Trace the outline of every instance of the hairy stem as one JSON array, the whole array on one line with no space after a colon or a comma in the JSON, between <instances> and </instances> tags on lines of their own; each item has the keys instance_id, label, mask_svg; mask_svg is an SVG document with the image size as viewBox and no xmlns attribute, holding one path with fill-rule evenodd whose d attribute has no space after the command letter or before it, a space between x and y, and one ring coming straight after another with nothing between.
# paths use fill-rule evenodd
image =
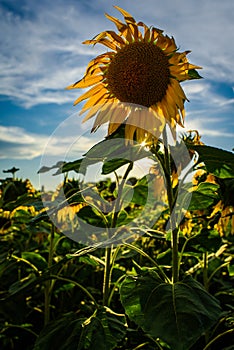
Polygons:
<instances>
[{"instance_id":1,"label":"hairy stem","mask_svg":"<svg viewBox=\"0 0 234 350\"><path fill-rule=\"evenodd\" d=\"M50 307L52 291L51 288L52 282L53 281L49 280L45 282L44 297L44 325L48 325L47 324L50 320ZM48 268L50 268L52 266L54 250L54 240L55 228L53 224L52 225L51 229L50 242L49 248L48 263Z\"/></svg>"},{"instance_id":2,"label":"hairy stem","mask_svg":"<svg viewBox=\"0 0 234 350\"><path fill-rule=\"evenodd\" d=\"M112 253L112 247L106 247L105 250L105 265L104 269L103 290L103 305L108 307L109 293L110 295L111 277L112 268L111 266L114 262L115 261L111 261ZM111 228L115 228L117 221L119 212L121 208L121 198L124 185L129 174L133 167L132 161L128 166L120 184L119 183L118 191L118 195L113 212Z\"/></svg>"},{"instance_id":3,"label":"hairy stem","mask_svg":"<svg viewBox=\"0 0 234 350\"><path fill-rule=\"evenodd\" d=\"M164 128L163 133L164 155L165 167L165 176L167 191L168 204L170 213L170 221L172 233L172 238L171 242L172 246L172 282L175 283L179 280L179 266L178 261L179 263L178 250L178 227L176 226L176 222L175 215L173 211L174 202L174 198L172 185L171 178L171 170L170 157L169 146L167 138L166 128Z\"/></svg>"},{"instance_id":4,"label":"hairy stem","mask_svg":"<svg viewBox=\"0 0 234 350\"><path fill-rule=\"evenodd\" d=\"M211 344L212 345L218 340L224 336L229 334L234 333L234 328L233 328L231 329L230 329L220 334L210 341L203 349L203 350L207 350L210 349Z\"/></svg>"},{"instance_id":5,"label":"hairy stem","mask_svg":"<svg viewBox=\"0 0 234 350\"><path fill-rule=\"evenodd\" d=\"M106 247L105 250L105 266L104 271L103 290L103 305L106 306L108 305L109 294L111 281L111 262L112 248L110 247Z\"/></svg>"}]
</instances>

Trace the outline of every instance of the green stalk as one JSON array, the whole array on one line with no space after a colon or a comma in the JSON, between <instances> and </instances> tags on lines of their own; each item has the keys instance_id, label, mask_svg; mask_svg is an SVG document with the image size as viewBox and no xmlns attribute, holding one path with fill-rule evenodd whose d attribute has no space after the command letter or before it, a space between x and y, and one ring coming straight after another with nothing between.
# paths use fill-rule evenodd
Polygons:
<instances>
[{"instance_id":1,"label":"green stalk","mask_svg":"<svg viewBox=\"0 0 234 350\"><path fill-rule=\"evenodd\" d=\"M44 299L44 325L47 325L50 320L50 307L52 291L51 288L52 282L53 281L49 280L45 282ZM52 223L51 232L51 233L48 258L48 268L49 270L52 265L53 261L54 247L54 242L55 228L53 224Z\"/></svg>"},{"instance_id":2,"label":"green stalk","mask_svg":"<svg viewBox=\"0 0 234 350\"><path fill-rule=\"evenodd\" d=\"M203 349L204 350L208 350L210 347L212 345L218 340L224 336L228 334L230 334L234 332L234 328L233 328L231 329L230 329L220 334L210 341Z\"/></svg>"},{"instance_id":3,"label":"green stalk","mask_svg":"<svg viewBox=\"0 0 234 350\"><path fill-rule=\"evenodd\" d=\"M105 250L105 266L104 271L103 290L103 306L108 306L109 293L110 289L111 279L111 263L112 247L106 247Z\"/></svg>"},{"instance_id":4,"label":"green stalk","mask_svg":"<svg viewBox=\"0 0 234 350\"><path fill-rule=\"evenodd\" d=\"M104 269L103 290L103 304L104 306L108 306L109 295L110 293L111 279L111 274L112 270L111 265L115 262L111 261L112 253L112 247L106 247L105 250L105 265ZM128 166L128 167L123 177L118 189L118 197L117 197L113 213L112 220L111 228L115 227L117 222L118 214L121 208L121 197L123 188L129 173L132 170L133 166L132 161Z\"/></svg>"},{"instance_id":5,"label":"green stalk","mask_svg":"<svg viewBox=\"0 0 234 350\"><path fill-rule=\"evenodd\" d=\"M203 255L203 282L204 286L207 291L209 290L209 286L208 269L208 255L207 250Z\"/></svg>"},{"instance_id":6,"label":"green stalk","mask_svg":"<svg viewBox=\"0 0 234 350\"><path fill-rule=\"evenodd\" d=\"M167 193L168 203L170 214L170 220L172 231L172 237L171 241L172 247L172 282L175 283L179 280L179 269L178 242L178 229L173 211L174 199L173 190L171 180L171 168L170 159L169 146L167 138L166 128L164 128L163 133L164 154L165 168L164 166L165 172L165 177L167 189Z\"/></svg>"}]
</instances>

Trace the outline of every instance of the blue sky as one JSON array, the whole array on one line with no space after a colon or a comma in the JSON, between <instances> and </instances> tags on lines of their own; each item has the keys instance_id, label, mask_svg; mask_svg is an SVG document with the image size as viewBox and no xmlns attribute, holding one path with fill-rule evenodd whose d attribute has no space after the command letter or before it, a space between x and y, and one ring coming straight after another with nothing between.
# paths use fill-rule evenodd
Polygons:
<instances>
[{"instance_id":1,"label":"blue sky","mask_svg":"<svg viewBox=\"0 0 234 350\"><path fill-rule=\"evenodd\" d=\"M0 178L6 176L1 171L15 166L19 168L18 177L29 178L37 188L41 184L36 171L47 162L55 162L63 159L65 151L67 159L76 159L93 144L104 136L103 132L90 136L89 131L91 123L81 124L82 118L78 116L81 107L73 107L73 102L82 91L66 91L65 87L82 78L87 62L105 49L104 47L94 47L82 45L82 41L93 38L97 34L106 29L115 30L114 25L103 16L105 12L121 19L121 15L112 5L117 5L129 11L135 19L164 30L169 36L173 35L181 51L190 50L189 61L203 67L201 74L204 79L182 83L190 103L186 103L186 115L185 130L196 129L201 133L203 142L209 145L231 150L234 146L234 73L233 66L234 48L233 43L234 23L233 19L234 7L234 0L198 0L194 1L180 0L119 0L111 1L47 0L0 0L0 28L1 32L0 69L0 162ZM75 134L78 139L79 149L70 146ZM68 135L64 121L71 121Z\"/></svg>"}]
</instances>

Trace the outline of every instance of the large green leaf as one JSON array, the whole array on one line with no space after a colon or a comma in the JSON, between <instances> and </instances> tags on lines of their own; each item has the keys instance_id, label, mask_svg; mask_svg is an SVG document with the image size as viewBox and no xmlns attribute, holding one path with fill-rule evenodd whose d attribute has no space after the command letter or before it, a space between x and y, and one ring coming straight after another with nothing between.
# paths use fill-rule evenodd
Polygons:
<instances>
[{"instance_id":1,"label":"large green leaf","mask_svg":"<svg viewBox=\"0 0 234 350\"><path fill-rule=\"evenodd\" d=\"M131 160L135 160L143 158L151 155L151 152L145 150L139 143L131 144L126 144L125 138L124 138L110 139L112 140L106 139L100 142L91 148L84 156L90 159L100 161L105 159L109 160L119 158Z\"/></svg>"},{"instance_id":2,"label":"large green leaf","mask_svg":"<svg viewBox=\"0 0 234 350\"><path fill-rule=\"evenodd\" d=\"M85 175L87 170L87 167L90 165L98 163L101 159L100 160L84 158L79 159L74 161L68 162L53 175L57 175L61 173L61 172L63 173L71 171L74 171L81 174Z\"/></svg>"},{"instance_id":3,"label":"large green leaf","mask_svg":"<svg viewBox=\"0 0 234 350\"><path fill-rule=\"evenodd\" d=\"M108 350L112 350L117 346L118 342L122 340L126 333L125 320L124 316L116 316L109 311L101 307L88 319L82 318L78 318L77 314L71 312L65 315L61 318L48 324L41 333L34 346L33 350L49 350L53 349L64 350Z\"/></svg>"},{"instance_id":4,"label":"large green leaf","mask_svg":"<svg viewBox=\"0 0 234 350\"><path fill-rule=\"evenodd\" d=\"M221 310L217 300L204 289L202 285L190 277L185 278L183 281L172 284L161 282L154 271L148 270L137 276L130 276L126 277L120 289L121 299L122 303L129 318L141 327L152 336L156 338L158 337L170 345L173 350L189 350L191 347L202 335L206 331L218 320Z\"/></svg>"},{"instance_id":5,"label":"large green leaf","mask_svg":"<svg viewBox=\"0 0 234 350\"><path fill-rule=\"evenodd\" d=\"M58 169L54 175L70 171L74 171L78 173L85 174L88 166L93 165L99 162L104 162L102 170L102 174L108 174L112 172L122 166L132 161L139 160L152 154L148 151L147 151L139 144L129 145L131 144L126 145L125 138L120 138L116 139L111 139L113 140L106 139L98 143L91 148L84 156L84 158L76 160L72 162L68 162Z\"/></svg>"},{"instance_id":6,"label":"large green leaf","mask_svg":"<svg viewBox=\"0 0 234 350\"><path fill-rule=\"evenodd\" d=\"M207 171L220 178L233 178L234 176L234 154L231 152L217 148L209 146L193 145L187 145L189 148L195 150L199 155L199 162L204 162L206 167Z\"/></svg>"},{"instance_id":7,"label":"large green leaf","mask_svg":"<svg viewBox=\"0 0 234 350\"><path fill-rule=\"evenodd\" d=\"M204 182L199 184L198 188L194 191L193 190L191 201L189 205L189 210L200 210L205 209L214 204L215 201L219 199L219 195L218 192L219 186L215 184L207 182Z\"/></svg>"}]
</instances>

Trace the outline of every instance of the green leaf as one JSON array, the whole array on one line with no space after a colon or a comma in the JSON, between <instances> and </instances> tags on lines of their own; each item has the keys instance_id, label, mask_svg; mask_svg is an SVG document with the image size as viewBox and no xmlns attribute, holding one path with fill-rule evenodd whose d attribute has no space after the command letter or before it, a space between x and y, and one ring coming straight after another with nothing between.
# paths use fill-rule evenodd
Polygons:
<instances>
[{"instance_id":1,"label":"green leaf","mask_svg":"<svg viewBox=\"0 0 234 350\"><path fill-rule=\"evenodd\" d=\"M95 312L93 316L84 323L83 324L83 330L77 350L81 350L85 349L94 350L98 349L101 350L111 350L115 348L118 343L122 340L126 333L126 329L124 324L125 320L124 316L118 316L112 313L104 308L100 307L100 309Z\"/></svg>"},{"instance_id":2,"label":"green leaf","mask_svg":"<svg viewBox=\"0 0 234 350\"><path fill-rule=\"evenodd\" d=\"M102 174L105 175L106 175L116 170L126 164L130 163L130 161L126 159L122 158L115 158L117 159L112 159L105 162L104 163L102 169Z\"/></svg>"},{"instance_id":3,"label":"green leaf","mask_svg":"<svg viewBox=\"0 0 234 350\"><path fill-rule=\"evenodd\" d=\"M77 216L87 223L93 226L102 227L106 227L106 224L102 216L98 211L94 209L90 206L84 206L77 214Z\"/></svg>"},{"instance_id":4,"label":"green leaf","mask_svg":"<svg viewBox=\"0 0 234 350\"><path fill-rule=\"evenodd\" d=\"M61 169L62 167L65 163L64 161L58 161L56 164L51 166L52 167L43 166L39 169L37 173L39 174L40 173L44 173L50 171L52 169Z\"/></svg>"},{"instance_id":5,"label":"green leaf","mask_svg":"<svg viewBox=\"0 0 234 350\"><path fill-rule=\"evenodd\" d=\"M131 199L131 203L144 206L146 204L147 200L149 201L151 193L149 193L150 183L154 177L154 175L153 174L150 174L146 175L137 181L135 185L132 187L134 191Z\"/></svg>"},{"instance_id":6,"label":"green leaf","mask_svg":"<svg viewBox=\"0 0 234 350\"><path fill-rule=\"evenodd\" d=\"M186 277L183 281L172 284L168 284L160 281L155 272L149 270L137 276L127 276L123 283L120 290L121 300L126 312L130 319L143 328L143 330L155 338L159 338L169 344L173 350L188 350L220 317L221 309L217 300L204 289L202 285L190 277Z\"/></svg>"},{"instance_id":7,"label":"green leaf","mask_svg":"<svg viewBox=\"0 0 234 350\"><path fill-rule=\"evenodd\" d=\"M219 195L218 192L219 186L215 184L207 182L204 182L199 184L197 189L196 190L192 192L192 197L189 206L188 210L200 210L205 209L214 204L215 201L219 199Z\"/></svg>"},{"instance_id":8,"label":"green leaf","mask_svg":"<svg viewBox=\"0 0 234 350\"><path fill-rule=\"evenodd\" d=\"M61 169L54 174L55 175L61 174L61 172L63 173L71 171L76 171L74 172L79 173L85 175L87 170L87 167L90 165L95 164L98 162L95 158L94 160L86 158L81 158L83 159L76 160L71 162L67 162Z\"/></svg>"},{"instance_id":9,"label":"green leaf","mask_svg":"<svg viewBox=\"0 0 234 350\"><path fill-rule=\"evenodd\" d=\"M233 178L234 176L234 154L231 152L210 146L194 145L187 144L187 147L196 151L199 155L199 162L204 162L207 170L210 173L220 178Z\"/></svg>"},{"instance_id":10,"label":"green leaf","mask_svg":"<svg viewBox=\"0 0 234 350\"><path fill-rule=\"evenodd\" d=\"M123 159L128 160L128 162L138 160L150 156L151 152L145 150L141 145L137 143L132 145L130 144L126 145L126 141L125 138L116 138L118 139L106 140L102 141L91 148L85 155L86 158L98 161L105 161L103 160L109 161Z\"/></svg>"},{"instance_id":11,"label":"green leaf","mask_svg":"<svg viewBox=\"0 0 234 350\"><path fill-rule=\"evenodd\" d=\"M125 318L121 316L118 316L101 307L88 319L82 318L78 318L77 314L70 312L59 319L49 323L39 336L34 346L33 350L49 350L53 349L66 350L84 350L82 349L91 350L112 350L117 346L118 342L122 340L126 333Z\"/></svg>"},{"instance_id":12,"label":"green leaf","mask_svg":"<svg viewBox=\"0 0 234 350\"><path fill-rule=\"evenodd\" d=\"M148 186L147 186L140 184L136 184L136 186L134 186L134 193L131 202L135 204L144 206L146 203L148 196Z\"/></svg>"},{"instance_id":13,"label":"green leaf","mask_svg":"<svg viewBox=\"0 0 234 350\"><path fill-rule=\"evenodd\" d=\"M59 167L57 171L54 175L57 175L65 172L74 171L78 173L85 174L88 166L93 165L99 162L104 162L102 173L104 174L108 174L122 166L132 161L138 160L142 158L147 157L152 154L150 152L145 150L140 144L127 145L124 137L114 139L106 139L98 143L91 148L84 156L84 158L70 162L65 163ZM44 166L40 171L41 173L46 168L45 171L52 169Z\"/></svg>"}]
</instances>

